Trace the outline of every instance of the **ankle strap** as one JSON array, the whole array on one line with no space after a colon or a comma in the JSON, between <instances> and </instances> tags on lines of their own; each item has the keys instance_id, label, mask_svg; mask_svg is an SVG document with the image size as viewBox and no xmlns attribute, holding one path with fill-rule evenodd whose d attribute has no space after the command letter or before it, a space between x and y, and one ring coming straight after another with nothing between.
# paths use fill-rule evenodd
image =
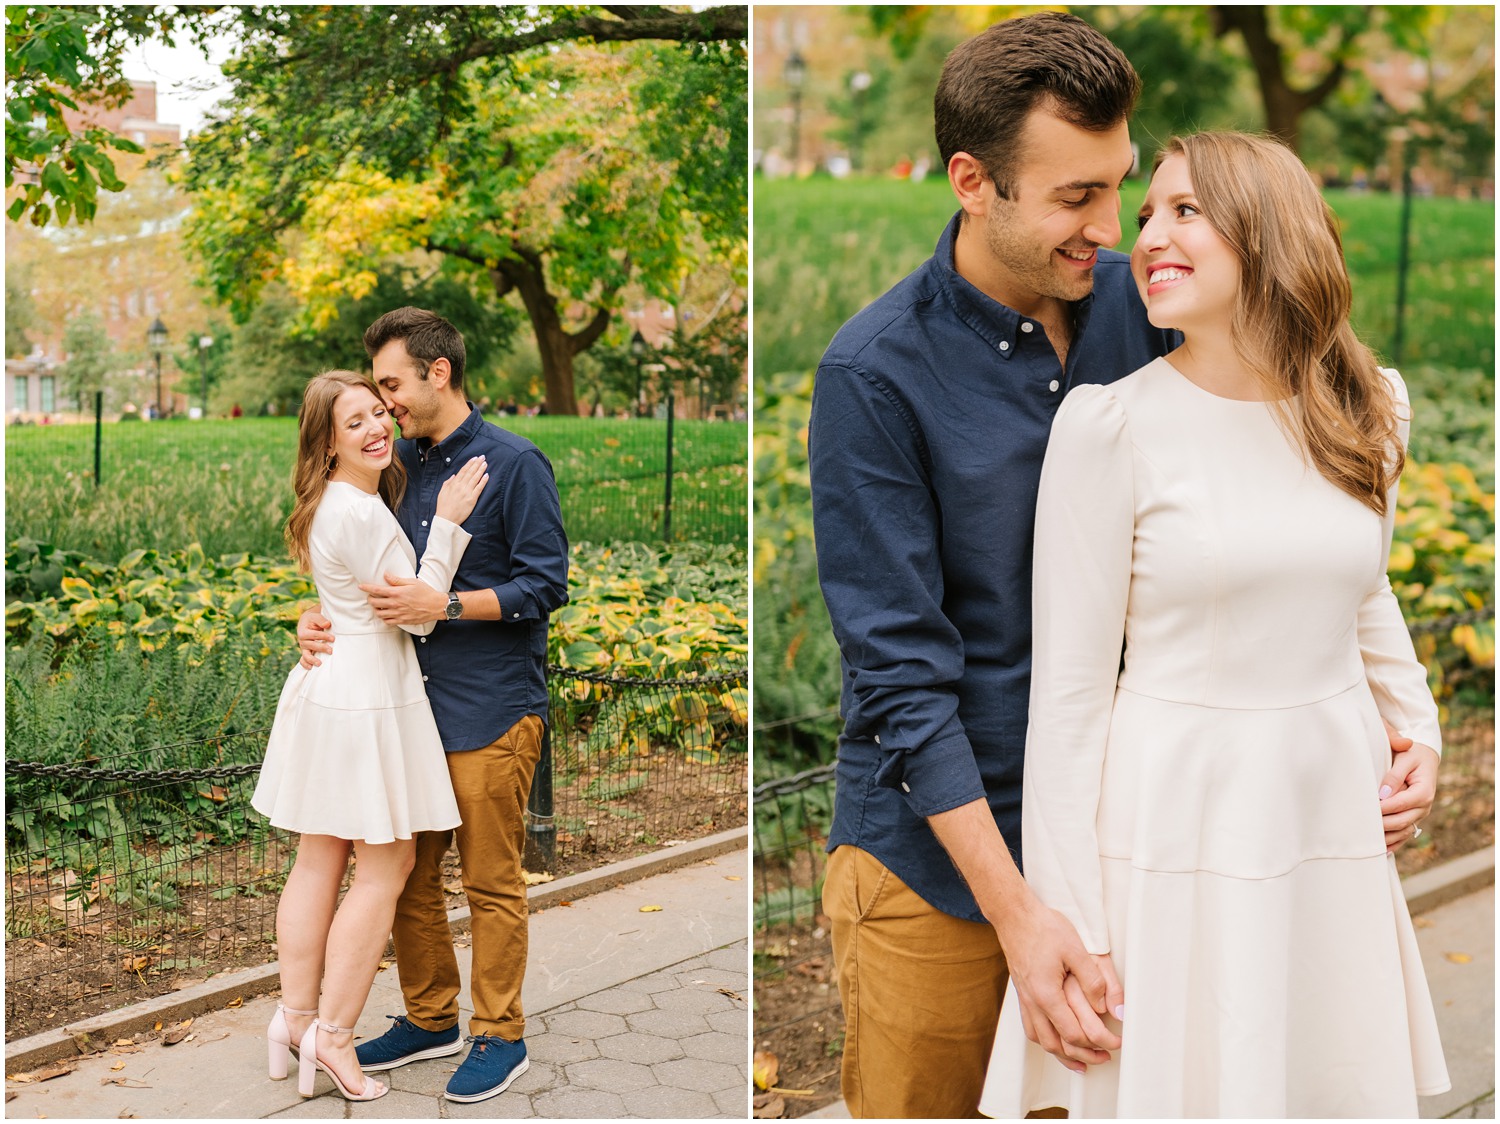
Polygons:
<instances>
[{"instance_id":1,"label":"ankle strap","mask_svg":"<svg viewBox=\"0 0 1500 1124\"><path fill-rule=\"evenodd\" d=\"M315 1016L319 1013L317 1009L307 1010L303 1010L295 1009L285 1005L284 1003L278 1002L278 1008L287 1014L302 1016Z\"/></svg>"},{"instance_id":2,"label":"ankle strap","mask_svg":"<svg viewBox=\"0 0 1500 1124\"><path fill-rule=\"evenodd\" d=\"M353 1033L355 1029L354 1027L339 1027L325 1021L319 1020L316 1025L322 1030L332 1034Z\"/></svg>"}]
</instances>

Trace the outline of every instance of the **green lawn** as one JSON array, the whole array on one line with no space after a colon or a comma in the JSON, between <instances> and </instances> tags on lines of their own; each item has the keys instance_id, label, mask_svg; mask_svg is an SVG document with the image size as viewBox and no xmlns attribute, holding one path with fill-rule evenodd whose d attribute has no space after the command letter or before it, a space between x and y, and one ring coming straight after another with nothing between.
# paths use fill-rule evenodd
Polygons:
<instances>
[{"instance_id":1,"label":"green lawn","mask_svg":"<svg viewBox=\"0 0 1500 1124\"><path fill-rule=\"evenodd\" d=\"M778 372L812 370L836 329L851 316L930 255L944 224L956 209L947 179L930 179L918 184L889 180L757 180L755 184L755 365L757 377ZM1458 369L1492 369L1494 361L1494 204L1441 198L1417 198L1413 203L1403 365L1420 364ZM1327 198L1344 223L1345 252L1354 286L1354 325L1377 352L1389 359L1393 342L1400 207L1400 197L1331 190ZM1122 204L1124 239L1118 248L1127 252L1134 243L1133 216L1145 191L1145 181L1127 183Z\"/></svg>"},{"instance_id":2,"label":"green lawn","mask_svg":"<svg viewBox=\"0 0 1500 1124\"><path fill-rule=\"evenodd\" d=\"M209 556L242 551L282 557L281 529L292 502L291 481L297 426L291 418L244 418L232 420L108 423L103 428L100 488L93 481L94 431L92 424L9 428L5 445L7 542L23 537L114 560L138 548L176 549L198 541ZM568 536L574 542L659 541L662 536L665 447L665 421L526 417L506 419L506 425L541 446L556 471ZM680 421L674 431L672 539L743 545L747 519L746 428L735 423Z\"/></svg>"}]
</instances>

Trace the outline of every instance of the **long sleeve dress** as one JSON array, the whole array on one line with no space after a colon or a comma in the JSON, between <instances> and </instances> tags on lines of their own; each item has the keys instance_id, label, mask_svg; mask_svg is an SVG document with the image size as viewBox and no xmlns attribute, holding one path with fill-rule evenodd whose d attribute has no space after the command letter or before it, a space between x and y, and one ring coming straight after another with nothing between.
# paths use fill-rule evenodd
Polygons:
<instances>
[{"instance_id":1,"label":"long sleeve dress","mask_svg":"<svg viewBox=\"0 0 1500 1124\"><path fill-rule=\"evenodd\" d=\"M1005 1004L980 1109L995 1117L1061 1104L1075 1117L1415 1117L1417 1096L1449 1087L1415 935L1392 858L1386 852L1376 790L1391 758L1381 715L1417 741L1439 748L1437 712L1385 572L1394 521L1394 488L1385 519L1334 486L1303 458L1268 404L1213 396L1161 358L1115 384L1074 388L1058 411L1041 478L1035 548L1034 659L1023 802L1024 874L1042 902L1068 917L1092 954L1110 953L1126 997L1121 1050L1080 1077L1025 1039L1013 986Z\"/></svg>"},{"instance_id":2,"label":"long sleeve dress","mask_svg":"<svg viewBox=\"0 0 1500 1124\"><path fill-rule=\"evenodd\" d=\"M412 837L418 831L448 829L461 823L444 755L409 632L424 642L434 623L395 627L376 617L358 584L383 581L384 572L419 578L436 589L447 590L471 536L447 519L435 518L420 570L412 546L381 498L342 481L330 481L313 519L309 537L312 572L324 615L333 623L334 649L314 668L293 667L283 688L252 805L276 826L292 831L384 843Z\"/></svg>"}]
</instances>

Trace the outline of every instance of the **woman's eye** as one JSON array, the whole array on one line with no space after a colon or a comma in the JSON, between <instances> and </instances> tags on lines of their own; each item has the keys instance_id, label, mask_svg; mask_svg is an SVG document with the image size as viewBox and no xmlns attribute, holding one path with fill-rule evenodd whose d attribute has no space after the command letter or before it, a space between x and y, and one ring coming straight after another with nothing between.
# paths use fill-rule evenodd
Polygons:
<instances>
[{"instance_id":1,"label":"woman's eye","mask_svg":"<svg viewBox=\"0 0 1500 1124\"><path fill-rule=\"evenodd\" d=\"M1182 203L1177 206L1178 215L1185 218L1189 215L1197 215L1200 213L1194 204L1187 203Z\"/></svg>"}]
</instances>

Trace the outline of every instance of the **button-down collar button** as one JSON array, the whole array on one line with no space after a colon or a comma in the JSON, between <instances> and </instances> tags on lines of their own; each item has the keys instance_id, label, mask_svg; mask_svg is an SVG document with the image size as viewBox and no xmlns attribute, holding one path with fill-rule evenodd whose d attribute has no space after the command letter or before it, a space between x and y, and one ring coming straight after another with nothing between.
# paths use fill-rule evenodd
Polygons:
<instances>
[{"instance_id":1,"label":"button-down collar button","mask_svg":"<svg viewBox=\"0 0 1500 1124\"><path fill-rule=\"evenodd\" d=\"M1004 351L1008 351L1010 347L1009 341L1000 341L999 346L1000 350Z\"/></svg>"},{"instance_id":2,"label":"button-down collar button","mask_svg":"<svg viewBox=\"0 0 1500 1124\"><path fill-rule=\"evenodd\" d=\"M513 614L513 619L518 619L519 617L519 613L517 612Z\"/></svg>"},{"instance_id":3,"label":"button-down collar button","mask_svg":"<svg viewBox=\"0 0 1500 1124\"><path fill-rule=\"evenodd\" d=\"M445 458L445 463L451 463L451 458Z\"/></svg>"},{"instance_id":4,"label":"button-down collar button","mask_svg":"<svg viewBox=\"0 0 1500 1124\"><path fill-rule=\"evenodd\" d=\"M1033 323L1027 322L1023 322L1021 325L1021 330L1026 333L1031 333L1034 329Z\"/></svg>"},{"instance_id":5,"label":"button-down collar button","mask_svg":"<svg viewBox=\"0 0 1500 1124\"><path fill-rule=\"evenodd\" d=\"M1058 380L1052 380L1049 384L1049 390L1052 392L1056 392L1059 388L1060 384Z\"/></svg>"},{"instance_id":6,"label":"button-down collar button","mask_svg":"<svg viewBox=\"0 0 1500 1124\"><path fill-rule=\"evenodd\" d=\"M879 735L875 735L874 741L877 745L881 744L881 740Z\"/></svg>"}]
</instances>

